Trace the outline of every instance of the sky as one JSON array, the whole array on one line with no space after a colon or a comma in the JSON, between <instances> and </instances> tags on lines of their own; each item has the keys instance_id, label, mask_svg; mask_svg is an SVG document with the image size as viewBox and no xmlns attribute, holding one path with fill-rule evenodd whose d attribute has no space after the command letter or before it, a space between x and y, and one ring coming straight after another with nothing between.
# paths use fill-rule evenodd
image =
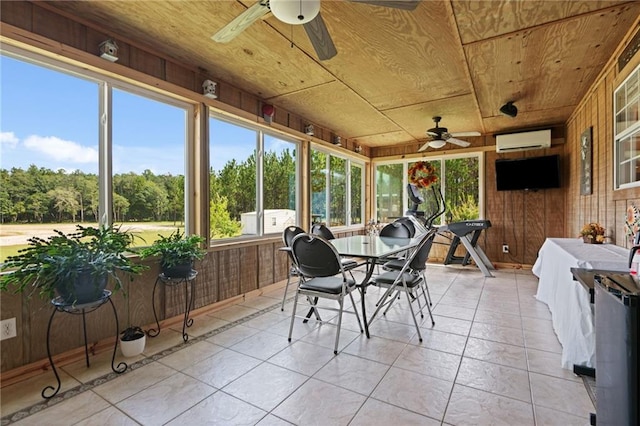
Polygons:
<instances>
[{"instance_id":1,"label":"sky","mask_svg":"<svg viewBox=\"0 0 640 426\"><path fill-rule=\"evenodd\" d=\"M80 170L87 173L98 173L98 119L99 87L97 83L43 67L26 63L0 54L0 168L9 170L14 167L26 169L32 164L54 170L64 169L69 172ZM150 170L155 174L185 174L185 110L180 108L115 88L113 94L113 174ZM242 162L254 152L255 136L250 132L231 125L212 123L210 161L213 168L218 171L233 157ZM279 150L292 146L272 137L265 139L265 149Z\"/></svg>"}]
</instances>

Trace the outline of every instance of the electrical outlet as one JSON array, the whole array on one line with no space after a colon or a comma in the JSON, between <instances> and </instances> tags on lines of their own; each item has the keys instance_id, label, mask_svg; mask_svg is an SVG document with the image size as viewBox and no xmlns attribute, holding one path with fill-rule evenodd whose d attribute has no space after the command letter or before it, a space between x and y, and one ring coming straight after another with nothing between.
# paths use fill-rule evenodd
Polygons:
<instances>
[{"instance_id":1,"label":"electrical outlet","mask_svg":"<svg viewBox=\"0 0 640 426\"><path fill-rule=\"evenodd\" d=\"M17 333L16 332L16 320L15 318L16 317L0 321L0 340L4 340L10 338L16 337Z\"/></svg>"},{"instance_id":2,"label":"electrical outlet","mask_svg":"<svg viewBox=\"0 0 640 426\"><path fill-rule=\"evenodd\" d=\"M509 253L509 248L508 244L503 244L502 247L502 252L505 253Z\"/></svg>"}]
</instances>

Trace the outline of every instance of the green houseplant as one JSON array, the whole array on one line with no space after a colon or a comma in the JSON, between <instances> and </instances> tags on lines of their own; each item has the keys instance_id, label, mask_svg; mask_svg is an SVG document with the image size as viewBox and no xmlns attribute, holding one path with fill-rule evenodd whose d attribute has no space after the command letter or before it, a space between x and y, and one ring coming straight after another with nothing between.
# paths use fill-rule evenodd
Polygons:
<instances>
[{"instance_id":1,"label":"green houseplant","mask_svg":"<svg viewBox=\"0 0 640 426\"><path fill-rule=\"evenodd\" d=\"M183 278L188 276L193 268L194 261L202 259L206 252L202 247L202 243L204 243L204 238L198 235L192 235L186 236L178 229L168 236L158 235L159 238L154 241L152 245L144 248L139 251L141 259L156 256L161 258L160 262L162 271L166 277L173 278Z\"/></svg>"},{"instance_id":2,"label":"green houseplant","mask_svg":"<svg viewBox=\"0 0 640 426\"><path fill-rule=\"evenodd\" d=\"M121 231L119 227L85 227L77 224L77 231L66 234L54 229L56 234L45 239L35 237L29 238L27 248L20 250L17 255L8 257L1 269L12 271L0 277L0 291L12 291L16 293L27 292L29 296L36 292L44 299L52 299L58 294L66 304L84 304L100 299L110 276L114 282L114 292L123 288L119 272L131 276L140 273L149 267L135 263L125 255L135 236L129 232Z\"/></svg>"}]
</instances>

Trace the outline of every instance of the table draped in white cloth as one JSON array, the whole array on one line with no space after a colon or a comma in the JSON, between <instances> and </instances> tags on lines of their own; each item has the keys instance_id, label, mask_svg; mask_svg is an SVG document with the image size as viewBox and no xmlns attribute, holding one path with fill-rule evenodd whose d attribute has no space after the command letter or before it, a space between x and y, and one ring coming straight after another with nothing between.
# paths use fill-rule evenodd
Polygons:
<instances>
[{"instance_id":1,"label":"table draped in white cloth","mask_svg":"<svg viewBox=\"0 0 640 426\"><path fill-rule=\"evenodd\" d=\"M540 250L532 271L539 279L538 289L535 297L549 306L552 316L553 328L562 346L562 368L572 369L574 365L578 365L595 368L595 333L594 310L588 291L578 282L574 280L570 268L600 269L624 272L628 271L628 250L612 244L586 244L580 239L558 238L547 238Z\"/></svg>"}]
</instances>

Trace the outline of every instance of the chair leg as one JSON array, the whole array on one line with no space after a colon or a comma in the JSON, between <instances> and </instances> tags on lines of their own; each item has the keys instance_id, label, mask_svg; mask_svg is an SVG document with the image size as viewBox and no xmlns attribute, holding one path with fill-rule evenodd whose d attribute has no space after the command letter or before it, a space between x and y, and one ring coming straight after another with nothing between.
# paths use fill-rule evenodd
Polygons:
<instances>
[{"instance_id":1,"label":"chair leg","mask_svg":"<svg viewBox=\"0 0 640 426\"><path fill-rule=\"evenodd\" d=\"M405 286L405 291L407 299L411 313L416 329L419 339L420 342L424 341L423 340L420 331L419 326L415 317L415 315L411 301L411 298Z\"/></svg>"},{"instance_id":2,"label":"chair leg","mask_svg":"<svg viewBox=\"0 0 640 426\"><path fill-rule=\"evenodd\" d=\"M422 275L424 282L424 286L426 290L425 299L431 307L432 305L432 301L429 290L428 284L424 271L422 271Z\"/></svg>"},{"instance_id":3,"label":"chair leg","mask_svg":"<svg viewBox=\"0 0 640 426\"><path fill-rule=\"evenodd\" d=\"M339 341L341 326L344 300L343 297L338 300L340 308L339 309L338 320L337 327L335 344L334 349L334 355L338 355L338 349Z\"/></svg>"},{"instance_id":4,"label":"chair leg","mask_svg":"<svg viewBox=\"0 0 640 426\"><path fill-rule=\"evenodd\" d=\"M291 277L291 269L288 274L287 280L284 291L281 307L281 311L284 311L284 305L286 300L288 289L290 283Z\"/></svg>"},{"instance_id":5,"label":"chair leg","mask_svg":"<svg viewBox=\"0 0 640 426\"><path fill-rule=\"evenodd\" d=\"M292 334L294 323L297 306L298 298L299 293L297 289L295 294L292 312L290 327L288 338L288 341L291 342Z\"/></svg>"},{"instance_id":6,"label":"chair leg","mask_svg":"<svg viewBox=\"0 0 640 426\"><path fill-rule=\"evenodd\" d=\"M387 302L387 308L383 311L383 315L385 315L392 306L396 299L398 299L400 296L400 290L398 290L395 295L394 294L390 301Z\"/></svg>"},{"instance_id":7,"label":"chair leg","mask_svg":"<svg viewBox=\"0 0 640 426\"><path fill-rule=\"evenodd\" d=\"M359 326L361 333L365 331L364 330L357 310L356 305L351 292L349 292L349 296L351 300L352 305L354 309L354 312L356 316Z\"/></svg>"},{"instance_id":8,"label":"chair leg","mask_svg":"<svg viewBox=\"0 0 640 426\"><path fill-rule=\"evenodd\" d=\"M395 300L395 295L393 292L398 284L394 284L389 287L388 287L384 293L380 298L376 306L377 306L376 309L373 314L370 318L369 320L369 324L371 324L375 317L378 313L385 305L386 304L382 302L385 300L391 295L393 294Z\"/></svg>"},{"instance_id":9,"label":"chair leg","mask_svg":"<svg viewBox=\"0 0 640 426\"><path fill-rule=\"evenodd\" d=\"M426 305L428 309L428 311L432 324L432 326L436 324L435 323L432 313L431 304L432 303L427 303ZM422 283L425 287L427 292L428 292L428 288L426 282L426 281ZM424 288L423 290L423 294L425 292ZM429 302L430 302L430 295L429 297ZM425 294L425 298L426 300L426 296Z\"/></svg>"},{"instance_id":10,"label":"chair leg","mask_svg":"<svg viewBox=\"0 0 640 426\"><path fill-rule=\"evenodd\" d=\"M412 302L417 300L419 312L421 316L421 318L424 318L423 309L422 305L421 304L419 295L419 291L420 290L416 289L416 295L414 295L412 290L411 289L410 294Z\"/></svg>"}]
</instances>

